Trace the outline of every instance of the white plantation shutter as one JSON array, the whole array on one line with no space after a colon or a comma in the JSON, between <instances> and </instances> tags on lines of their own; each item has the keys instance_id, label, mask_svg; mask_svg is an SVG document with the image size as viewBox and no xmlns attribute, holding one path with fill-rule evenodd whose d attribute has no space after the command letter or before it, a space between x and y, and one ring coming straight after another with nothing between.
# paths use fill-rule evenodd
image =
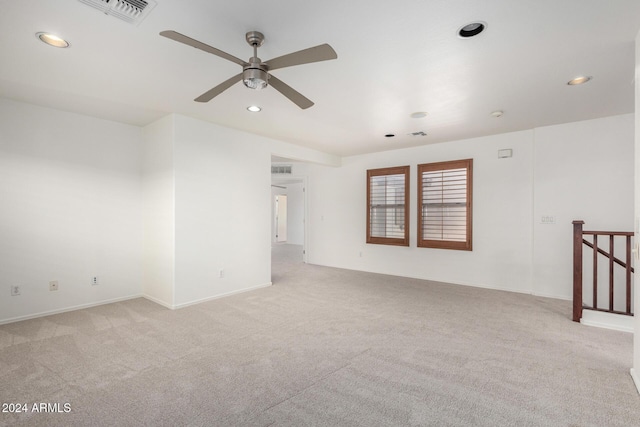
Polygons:
<instances>
[{"instance_id":1,"label":"white plantation shutter","mask_svg":"<svg viewBox=\"0 0 640 427\"><path fill-rule=\"evenodd\" d=\"M471 178L472 168L472 159L457 161L418 165L420 217L419 221L418 246L455 249L471 250L471 216L472 182Z\"/></svg>"},{"instance_id":2,"label":"white plantation shutter","mask_svg":"<svg viewBox=\"0 0 640 427\"><path fill-rule=\"evenodd\" d=\"M408 233L408 216L409 166L369 170L367 172L367 243L398 245L408 246L409 242Z\"/></svg>"},{"instance_id":3,"label":"white plantation shutter","mask_svg":"<svg viewBox=\"0 0 640 427\"><path fill-rule=\"evenodd\" d=\"M424 219L423 224L423 238L428 239L462 241L466 240L466 194L467 188L466 169L453 169L438 171L426 172L422 173L423 196L422 213Z\"/></svg>"}]
</instances>

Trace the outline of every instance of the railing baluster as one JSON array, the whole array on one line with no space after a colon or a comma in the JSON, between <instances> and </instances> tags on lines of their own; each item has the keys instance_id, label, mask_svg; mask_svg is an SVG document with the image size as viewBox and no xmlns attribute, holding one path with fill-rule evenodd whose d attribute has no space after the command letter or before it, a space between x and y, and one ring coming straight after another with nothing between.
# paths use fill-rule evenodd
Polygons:
<instances>
[{"instance_id":1,"label":"railing baluster","mask_svg":"<svg viewBox=\"0 0 640 427\"><path fill-rule=\"evenodd\" d=\"M597 303L597 297L598 291L597 293L598 270L598 248L597 244L598 236L594 234L593 239L593 308L598 308Z\"/></svg>"},{"instance_id":2,"label":"railing baluster","mask_svg":"<svg viewBox=\"0 0 640 427\"><path fill-rule=\"evenodd\" d=\"M609 244L609 287L609 310L612 311L614 310L614 235L610 235Z\"/></svg>"}]
</instances>

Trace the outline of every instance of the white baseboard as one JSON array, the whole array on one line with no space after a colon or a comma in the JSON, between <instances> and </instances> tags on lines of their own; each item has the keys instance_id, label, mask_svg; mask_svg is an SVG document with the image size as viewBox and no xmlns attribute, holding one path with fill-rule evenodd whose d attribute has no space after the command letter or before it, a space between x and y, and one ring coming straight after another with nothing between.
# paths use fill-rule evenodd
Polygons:
<instances>
[{"instance_id":1,"label":"white baseboard","mask_svg":"<svg viewBox=\"0 0 640 427\"><path fill-rule=\"evenodd\" d=\"M233 295L271 286L272 282L267 283L205 298L177 305L173 305L148 295L144 294L139 294L105 300L58 309L5 319L0 319L0 325L12 323L47 316L73 311L129 300L141 297L167 308L173 310Z\"/></svg>"},{"instance_id":2,"label":"white baseboard","mask_svg":"<svg viewBox=\"0 0 640 427\"><path fill-rule=\"evenodd\" d=\"M202 303L209 301L218 299L230 296L237 294L251 291L271 286L272 282L267 283L258 285L251 287L233 291L217 295L180 304L173 306L173 309L178 309Z\"/></svg>"},{"instance_id":3,"label":"white baseboard","mask_svg":"<svg viewBox=\"0 0 640 427\"><path fill-rule=\"evenodd\" d=\"M591 310L583 310L582 316L580 323L585 325L633 333L634 331L634 316L629 316Z\"/></svg>"},{"instance_id":4,"label":"white baseboard","mask_svg":"<svg viewBox=\"0 0 640 427\"><path fill-rule=\"evenodd\" d=\"M309 265L315 265L332 268L376 274L393 276L397 277L421 280L440 283L444 284L462 286L499 291L510 292L541 297L565 300L571 301L573 297L564 295L556 295L537 293L527 289L519 289L490 285L483 283L458 281L434 277L427 277L416 275L410 275L394 272L385 272L359 268L351 266L347 267L329 264L315 263L308 261Z\"/></svg>"},{"instance_id":5,"label":"white baseboard","mask_svg":"<svg viewBox=\"0 0 640 427\"><path fill-rule=\"evenodd\" d=\"M89 308L97 306L119 302L139 298L143 296L139 294L95 302L53 310L22 316L0 320L0 325L42 317L78 310Z\"/></svg>"},{"instance_id":6,"label":"white baseboard","mask_svg":"<svg viewBox=\"0 0 640 427\"><path fill-rule=\"evenodd\" d=\"M532 295L546 298L559 299L559 300L572 301L574 297L570 296L557 294L552 294L542 293L532 292Z\"/></svg>"},{"instance_id":7,"label":"white baseboard","mask_svg":"<svg viewBox=\"0 0 640 427\"><path fill-rule=\"evenodd\" d=\"M143 294L142 297L152 302L172 310L176 309L175 308L172 304L166 302L146 294Z\"/></svg>"}]
</instances>

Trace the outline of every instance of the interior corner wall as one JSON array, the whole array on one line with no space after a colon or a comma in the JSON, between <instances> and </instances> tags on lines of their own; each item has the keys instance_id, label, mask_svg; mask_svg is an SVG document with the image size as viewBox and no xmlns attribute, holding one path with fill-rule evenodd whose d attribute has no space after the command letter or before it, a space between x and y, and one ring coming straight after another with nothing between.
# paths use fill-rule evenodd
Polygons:
<instances>
[{"instance_id":1,"label":"interior corner wall","mask_svg":"<svg viewBox=\"0 0 640 427\"><path fill-rule=\"evenodd\" d=\"M144 127L143 188L144 221L144 260L143 293L146 298L170 308L174 308L175 238L175 191L174 168L174 115L170 115Z\"/></svg>"},{"instance_id":2,"label":"interior corner wall","mask_svg":"<svg viewBox=\"0 0 640 427\"><path fill-rule=\"evenodd\" d=\"M567 299L572 297L572 220L582 219L595 228L628 231L633 227L633 115L629 114L517 132L345 158L339 168L309 165L309 196L310 217L308 261L315 264L513 291ZM473 252L417 248L417 164L466 158L474 158L473 233ZM366 170L370 169L410 164L410 247L401 247L366 244ZM513 158L498 159L497 151L506 148L513 149ZM541 216L554 216L554 224L541 224Z\"/></svg>"},{"instance_id":3,"label":"interior corner wall","mask_svg":"<svg viewBox=\"0 0 640 427\"><path fill-rule=\"evenodd\" d=\"M142 265L141 146L141 130L137 127L65 112L0 98L0 323L135 297L141 294ZM10 286L20 286L20 296L10 296ZM59 291L49 291L49 281L58 281ZM91 286L91 276L99 276L99 285Z\"/></svg>"}]
</instances>

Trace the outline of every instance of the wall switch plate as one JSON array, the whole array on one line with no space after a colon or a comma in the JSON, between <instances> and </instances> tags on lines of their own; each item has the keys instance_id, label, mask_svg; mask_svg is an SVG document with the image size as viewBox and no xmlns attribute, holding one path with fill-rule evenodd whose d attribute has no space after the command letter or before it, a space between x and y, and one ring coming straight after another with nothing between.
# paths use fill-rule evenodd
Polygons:
<instances>
[{"instance_id":1,"label":"wall switch plate","mask_svg":"<svg viewBox=\"0 0 640 427\"><path fill-rule=\"evenodd\" d=\"M49 290L52 291L56 291L60 288L59 287L58 281L50 281L49 284Z\"/></svg>"},{"instance_id":2,"label":"wall switch plate","mask_svg":"<svg viewBox=\"0 0 640 427\"><path fill-rule=\"evenodd\" d=\"M219 269L219 278L224 278L224 269Z\"/></svg>"},{"instance_id":3,"label":"wall switch plate","mask_svg":"<svg viewBox=\"0 0 640 427\"><path fill-rule=\"evenodd\" d=\"M98 276L92 276L91 279L91 285L97 285L99 284L99 280Z\"/></svg>"},{"instance_id":4,"label":"wall switch plate","mask_svg":"<svg viewBox=\"0 0 640 427\"><path fill-rule=\"evenodd\" d=\"M11 285L11 296L17 296L21 294L21 291L20 286L13 285L12 287Z\"/></svg>"}]
</instances>

